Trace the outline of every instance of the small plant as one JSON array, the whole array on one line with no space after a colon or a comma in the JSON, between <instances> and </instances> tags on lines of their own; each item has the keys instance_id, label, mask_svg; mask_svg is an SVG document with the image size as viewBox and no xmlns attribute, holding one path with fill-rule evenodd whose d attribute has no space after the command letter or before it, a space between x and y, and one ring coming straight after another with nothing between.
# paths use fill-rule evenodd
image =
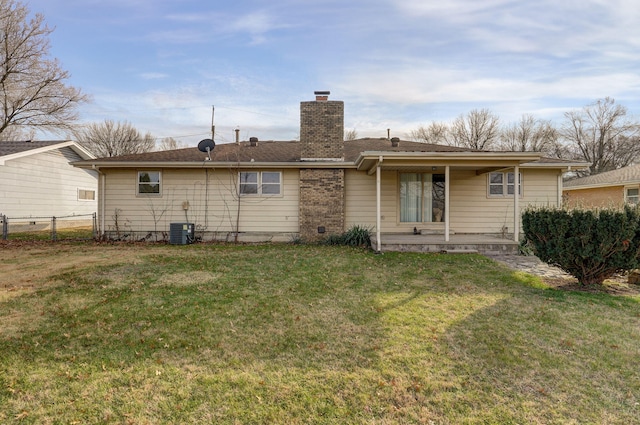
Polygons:
<instances>
[{"instance_id":1,"label":"small plant","mask_svg":"<svg viewBox=\"0 0 640 425\"><path fill-rule=\"evenodd\" d=\"M293 244L294 245L298 245L303 244L304 241L303 240L299 234L293 234L289 235L289 243Z\"/></svg>"},{"instance_id":2,"label":"small plant","mask_svg":"<svg viewBox=\"0 0 640 425\"><path fill-rule=\"evenodd\" d=\"M362 226L356 225L350 228L343 236L345 245L356 246L371 247L371 229Z\"/></svg>"},{"instance_id":3,"label":"small plant","mask_svg":"<svg viewBox=\"0 0 640 425\"><path fill-rule=\"evenodd\" d=\"M519 255L526 256L531 256L535 255L535 253L533 245L530 241L525 238L520 242L518 249Z\"/></svg>"},{"instance_id":4,"label":"small plant","mask_svg":"<svg viewBox=\"0 0 640 425\"><path fill-rule=\"evenodd\" d=\"M325 241L326 244L331 245L342 245L356 247L371 247L371 229L358 225L354 225L341 235L330 235Z\"/></svg>"},{"instance_id":5,"label":"small plant","mask_svg":"<svg viewBox=\"0 0 640 425\"><path fill-rule=\"evenodd\" d=\"M323 242L327 245L345 245L344 240L344 233L342 234L333 234L328 236Z\"/></svg>"}]
</instances>

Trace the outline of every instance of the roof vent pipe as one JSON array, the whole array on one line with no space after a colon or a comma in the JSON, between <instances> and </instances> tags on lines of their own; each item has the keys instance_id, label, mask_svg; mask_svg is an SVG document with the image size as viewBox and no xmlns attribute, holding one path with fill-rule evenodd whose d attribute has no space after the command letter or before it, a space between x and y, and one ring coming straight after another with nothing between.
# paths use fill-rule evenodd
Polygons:
<instances>
[{"instance_id":1,"label":"roof vent pipe","mask_svg":"<svg viewBox=\"0 0 640 425\"><path fill-rule=\"evenodd\" d=\"M238 144L240 140L239 141L239 136L240 130L241 129L237 128L233 131L235 131L235 138L236 144Z\"/></svg>"},{"instance_id":2,"label":"roof vent pipe","mask_svg":"<svg viewBox=\"0 0 640 425\"><path fill-rule=\"evenodd\" d=\"M258 145L258 138L256 137L250 137L249 142L250 140L250 146L254 147Z\"/></svg>"},{"instance_id":3,"label":"roof vent pipe","mask_svg":"<svg viewBox=\"0 0 640 425\"><path fill-rule=\"evenodd\" d=\"M390 139L392 140L391 141L392 147L398 147L400 139L398 137L394 137Z\"/></svg>"}]
</instances>

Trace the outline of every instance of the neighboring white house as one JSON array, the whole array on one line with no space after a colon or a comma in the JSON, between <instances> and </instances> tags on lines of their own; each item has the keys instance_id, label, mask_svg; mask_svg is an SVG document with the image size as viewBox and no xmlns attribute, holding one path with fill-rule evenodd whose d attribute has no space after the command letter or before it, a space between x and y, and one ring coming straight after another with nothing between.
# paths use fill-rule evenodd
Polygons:
<instances>
[{"instance_id":1,"label":"neighboring white house","mask_svg":"<svg viewBox=\"0 0 640 425\"><path fill-rule=\"evenodd\" d=\"M94 159L93 155L75 141L1 141L0 146L0 214L8 217L11 223L31 222L28 218L53 217L51 216L69 218L60 222L59 226L91 222L90 215L97 211L97 171L74 168L70 163L76 161ZM77 220L72 220L73 216L79 216Z\"/></svg>"}]
</instances>

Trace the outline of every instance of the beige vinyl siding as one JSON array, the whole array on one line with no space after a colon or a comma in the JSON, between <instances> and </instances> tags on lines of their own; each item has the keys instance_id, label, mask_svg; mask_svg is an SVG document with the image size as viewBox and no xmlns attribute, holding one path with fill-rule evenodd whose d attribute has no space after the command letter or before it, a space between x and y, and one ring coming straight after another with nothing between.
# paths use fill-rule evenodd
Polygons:
<instances>
[{"instance_id":1,"label":"beige vinyl siding","mask_svg":"<svg viewBox=\"0 0 640 425\"><path fill-rule=\"evenodd\" d=\"M514 216L513 212L514 200L512 196L498 197L490 197L487 193L487 174L477 175L474 171L451 170L450 202L450 229L457 233L501 233L504 225L508 232L513 232ZM521 211L529 205L550 206L557 206L558 174L551 170L521 169L523 188L519 203Z\"/></svg>"},{"instance_id":2,"label":"beige vinyl siding","mask_svg":"<svg viewBox=\"0 0 640 425\"><path fill-rule=\"evenodd\" d=\"M624 205L625 197L625 187L621 185L604 187L583 189L574 189L564 190L563 195L565 206L569 208L608 208L606 207L618 208Z\"/></svg>"},{"instance_id":3,"label":"beige vinyl siding","mask_svg":"<svg viewBox=\"0 0 640 425\"><path fill-rule=\"evenodd\" d=\"M478 175L472 170L467 171L452 169L450 175L450 229L458 233L501 233L503 225L513 232L513 211L514 201L513 197L489 197L487 189L487 174ZM376 219L376 176L353 170L346 170L346 227L357 225L364 225L375 229ZM523 194L519 202L521 210L531 205L557 206L558 172L551 170L521 169L523 184ZM415 224L399 222L399 188L397 171L383 171L381 181L381 230L385 233L404 233L411 232ZM444 223L422 223L419 228L444 229Z\"/></svg>"},{"instance_id":4,"label":"beige vinyl siding","mask_svg":"<svg viewBox=\"0 0 640 425\"><path fill-rule=\"evenodd\" d=\"M368 175L364 172L353 170L347 170L345 175L346 195L345 222L347 229L353 225L367 226L374 230L376 225L376 174ZM398 171L382 171L381 176L381 231L387 233L394 233L409 232L413 230L414 225L409 223L399 223L398 212Z\"/></svg>"},{"instance_id":5,"label":"beige vinyl siding","mask_svg":"<svg viewBox=\"0 0 640 425\"><path fill-rule=\"evenodd\" d=\"M118 225L121 230L128 229L138 232L168 231L172 222L191 222L196 224L198 230L213 232L235 232L239 204L240 208L239 223L239 232L248 232L293 233L298 232L298 202L299 190L297 170L282 170L282 196L242 196L239 203L237 193L237 171L223 170L191 170L153 169L149 168L145 171L161 171L161 196L151 196L137 195L137 172L146 170L109 170L106 175L105 210L105 231L115 231L115 211L118 210ZM183 209L184 203L188 203L188 210Z\"/></svg>"},{"instance_id":6,"label":"beige vinyl siding","mask_svg":"<svg viewBox=\"0 0 640 425\"><path fill-rule=\"evenodd\" d=\"M8 160L0 169L0 213L12 217L42 217L92 214L96 212L97 201L78 200L78 189L93 190L97 192L97 175L96 171L77 169L68 163L82 159L70 148L66 147Z\"/></svg>"}]
</instances>

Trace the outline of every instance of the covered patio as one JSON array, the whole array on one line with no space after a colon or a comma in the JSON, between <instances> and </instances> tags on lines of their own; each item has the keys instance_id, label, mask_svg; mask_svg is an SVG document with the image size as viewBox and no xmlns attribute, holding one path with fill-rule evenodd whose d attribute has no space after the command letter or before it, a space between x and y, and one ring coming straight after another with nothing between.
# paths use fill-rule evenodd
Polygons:
<instances>
[{"instance_id":1,"label":"covered patio","mask_svg":"<svg viewBox=\"0 0 640 425\"><path fill-rule=\"evenodd\" d=\"M374 237L373 246L376 251L459 252L503 253L517 253L519 244L521 200L520 182L518 177L514 177L518 182L512 182L512 195L503 197L504 201L510 203L510 217L503 216L504 229L508 229L508 234L497 235L495 230L489 231L478 228L478 233L464 232L456 234L454 230L462 222L453 220L452 212L460 212L462 208L469 208L451 202L450 191L453 171L471 173L475 176L483 176L489 173L506 172L514 176L520 176L521 167L525 164L532 168L534 162L540 159L540 153L524 152L435 152L427 154L420 152L370 152L362 153L356 164L358 169L376 176L376 229ZM382 217L381 206L381 176L383 171L395 171L399 173L438 173L444 177L443 198L443 216L439 223L429 222L406 223L417 227L417 234L410 234L385 231L381 221ZM553 190L552 194L554 203L559 205L561 201L561 190ZM561 188L561 174L558 172L555 184L556 188ZM482 186L482 196L488 196L486 186ZM478 208L476 218L486 212ZM513 191L517 191L520 196L513 196ZM427 233L423 230L434 230Z\"/></svg>"}]
</instances>

